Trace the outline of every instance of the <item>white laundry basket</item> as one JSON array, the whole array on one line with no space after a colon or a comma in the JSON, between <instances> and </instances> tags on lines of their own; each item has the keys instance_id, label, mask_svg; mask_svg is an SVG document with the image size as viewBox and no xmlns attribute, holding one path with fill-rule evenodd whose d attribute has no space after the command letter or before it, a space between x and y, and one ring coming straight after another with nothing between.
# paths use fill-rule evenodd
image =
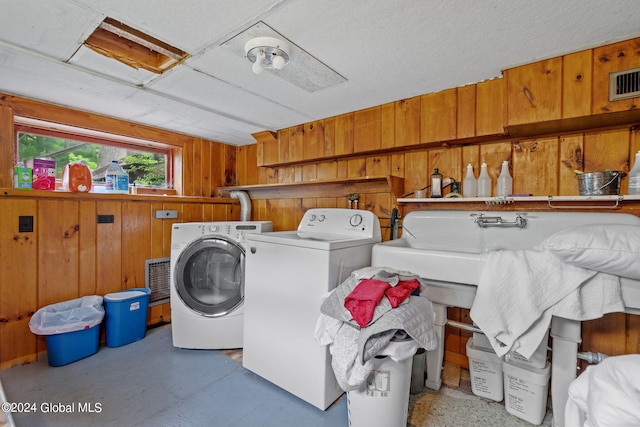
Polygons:
<instances>
[{"instance_id":1,"label":"white laundry basket","mask_svg":"<svg viewBox=\"0 0 640 427\"><path fill-rule=\"evenodd\" d=\"M405 427L407 422L413 355L403 360L395 361L383 351L380 356L376 356L372 372L367 379L365 389L347 392L349 427L370 427L374 426L397 427ZM391 350L393 346L416 346L412 339L402 341L391 341L386 348ZM393 353L406 353L402 351Z\"/></svg>"}]
</instances>

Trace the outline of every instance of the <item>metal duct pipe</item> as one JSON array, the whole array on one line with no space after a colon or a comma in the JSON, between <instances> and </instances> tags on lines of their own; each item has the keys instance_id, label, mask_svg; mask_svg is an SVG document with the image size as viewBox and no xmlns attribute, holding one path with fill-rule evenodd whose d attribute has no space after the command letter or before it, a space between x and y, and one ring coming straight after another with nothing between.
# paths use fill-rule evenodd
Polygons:
<instances>
[{"instance_id":1,"label":"metal duct pipe","mask_svg":"<svg viewBox=\"0 0 640 427\"><path fill-rule=\"evenodd\" d=\"M243 221L250 221L251 213L251 200L248 194L244 191L230 191L230 197L232 198L239 199L241 207L240 220Z\"/></svg>"}]
</instances>

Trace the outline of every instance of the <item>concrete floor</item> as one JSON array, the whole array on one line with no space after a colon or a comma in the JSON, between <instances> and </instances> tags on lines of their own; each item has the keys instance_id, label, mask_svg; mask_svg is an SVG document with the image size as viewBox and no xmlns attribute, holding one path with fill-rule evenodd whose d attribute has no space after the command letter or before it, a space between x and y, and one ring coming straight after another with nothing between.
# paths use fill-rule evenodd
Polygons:
<instances>
[{"instance_id":1,"label":"concrete floor","mask_svg":"<svg viewBox=\"0 0 640 427\"><path fill-rule=\"evenodd\" d=\"M0 379L8 402L30 403L33 411L12 414L17 427L29 426L213 426L217 427L348 426L347 400L345 394L324 412L318 409L243 368L241 364L242 351L214 351L177 349L172 346L170 325L148 331L145 339L117 348L101 347L97 354L65 366L50 368L45 355L37 362L0 371ZM466 381L464 374L459 388L443 387L438 393L427 389L410 397L408 425L413 427L438 426L532 426L527 422L507 413L503 404L474 396L470 391L467 372ZM551 415L549 410L542 425L551 425Z\"/></svg>"}]
</instances>

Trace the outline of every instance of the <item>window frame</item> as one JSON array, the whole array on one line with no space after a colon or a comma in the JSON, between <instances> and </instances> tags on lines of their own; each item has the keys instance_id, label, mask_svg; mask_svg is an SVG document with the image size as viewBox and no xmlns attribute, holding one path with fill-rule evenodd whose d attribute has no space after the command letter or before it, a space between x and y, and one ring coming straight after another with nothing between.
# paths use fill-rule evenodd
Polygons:
<instances>
[{"instance_id":1,"label":"window frame","mask_svg":"<svg viewBox=\"0 0 640 427\"><path fill-rule=\"evenodd\" d=\"M67 139L82 142L147 151L166 155L166 187L147 187L155 194L172 194L176 193L175 182L175 173L174 164L176 147L172 145L155 141L84 128L75 126L50 122L42 120L18 116L14 116L14 153L13 164L18 164L18 136L20 132Z\"/></svg>"}]
</instances>

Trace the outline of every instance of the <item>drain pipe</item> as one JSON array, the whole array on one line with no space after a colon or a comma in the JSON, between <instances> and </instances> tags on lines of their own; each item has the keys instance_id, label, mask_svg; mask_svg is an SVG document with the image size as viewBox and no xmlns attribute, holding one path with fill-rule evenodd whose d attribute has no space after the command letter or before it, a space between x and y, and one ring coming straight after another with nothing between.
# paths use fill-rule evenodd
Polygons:
<instances>
[{"instance_id":1,"label":"drain pipe","mask_svg":"<svg viewBox=\"0 0 640 427\"><path fill-rule=\"evenodd\" d=\"M230 197L236 199L240 201L241 208L240 219L242 221L250 221L251 213L251 200L247 192L243 191L230 191Z\"/></svg>"}]
</instances>

